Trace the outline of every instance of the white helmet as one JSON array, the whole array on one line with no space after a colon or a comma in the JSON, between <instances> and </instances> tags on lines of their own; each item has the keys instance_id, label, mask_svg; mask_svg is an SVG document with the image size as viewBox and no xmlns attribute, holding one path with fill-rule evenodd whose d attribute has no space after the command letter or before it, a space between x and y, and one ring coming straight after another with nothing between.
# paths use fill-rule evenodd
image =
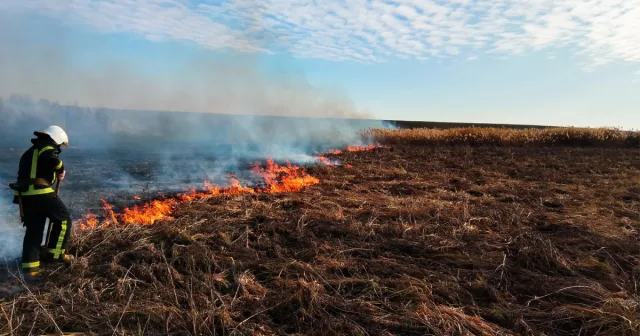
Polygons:
<instances>
[{"instance_id":1,"label":"white helmet","mask_svg":"<svg viewBox=\"0 0 640 336\"><path fill-rule=\"evenodd\" d=\"M51 138L57 145L68 146L68 137L66 133L62 128L58 126L52 125L42 131L36 133L46 134L50 136Z\"/></svg>"}]
</instances>

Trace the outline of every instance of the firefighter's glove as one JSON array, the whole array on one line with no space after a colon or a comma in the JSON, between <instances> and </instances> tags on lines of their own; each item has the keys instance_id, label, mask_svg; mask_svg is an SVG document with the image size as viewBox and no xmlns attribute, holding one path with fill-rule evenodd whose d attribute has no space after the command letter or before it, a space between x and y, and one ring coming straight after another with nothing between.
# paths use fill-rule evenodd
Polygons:
<instances>
[{"instance_id":1,"label":"firefighter's glove","mask_svg":"<svg viewBox=\"0 0 640 336\"><path fill-rule=\"evenodd\" d=\"M63 181L65 177L66 173L66 170L61 173L57 174L57 177L59 181Z\"/></svg>"}]
</instances>

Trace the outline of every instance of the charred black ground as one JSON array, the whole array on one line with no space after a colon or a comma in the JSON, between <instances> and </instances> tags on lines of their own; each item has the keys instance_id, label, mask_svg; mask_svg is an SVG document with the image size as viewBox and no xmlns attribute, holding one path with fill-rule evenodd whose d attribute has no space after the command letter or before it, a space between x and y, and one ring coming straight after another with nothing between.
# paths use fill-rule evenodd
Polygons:
<instances>
[{"instance_id":1,"label":"charred black ground","mask_svg":"<svg viewBox=\"0 0 640 336\"><path fill-rule=\"evenodd\" d=\"M47 333L81 331L102 334L161 334L184 335L206 334L301 335L497 335L501 334L608 335L638 335L640 331L640 247L638 243L640 224L640 152L637 148L513 147L426 146L395 144L388 148L340 155L348 167L318 167L307 170L322 181L298 193L225 196L182 205L174 215L178 219L149 226L113 227L75 234L71 251L79 258L70 268L52 269L44 284L2 301L3 316L0 331L7 334Z\"/></svg>"}]
</instances>

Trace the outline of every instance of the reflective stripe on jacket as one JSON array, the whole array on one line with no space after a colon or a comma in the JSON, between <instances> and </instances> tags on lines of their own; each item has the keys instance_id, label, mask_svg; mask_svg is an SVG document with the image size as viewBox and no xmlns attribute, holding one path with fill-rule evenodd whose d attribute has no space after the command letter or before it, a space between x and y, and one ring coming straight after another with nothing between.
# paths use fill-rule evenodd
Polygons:
<instances>
[{"instance_id":1,"label":"reflective stripe on jacket","mask_svg":"<svg viewBox=\"0 0 640 336\"><path fill-rule=\"evenodd\" d=\"M26 151L22 156L20 160L18 174L18 180L25 180L39 178L44 179L50 186L44 186L31 183L28 187L28 191L19 193L22 196L41 195L56 192L51 186L56 183L56 174L63 172L64 168L62 160L59 159L60 149L53 141L46 139L32 139L33 146ZM18 195L18 191L14 194Z\"/></svg>"}]
</instances>

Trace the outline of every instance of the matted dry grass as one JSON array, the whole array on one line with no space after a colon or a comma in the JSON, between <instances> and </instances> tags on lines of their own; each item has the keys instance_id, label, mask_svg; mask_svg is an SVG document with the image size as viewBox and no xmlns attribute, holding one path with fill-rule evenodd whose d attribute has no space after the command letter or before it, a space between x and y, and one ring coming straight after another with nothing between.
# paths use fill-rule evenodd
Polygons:
<instances>
[{"instance_id":1,"label":"matted dry grass","mask_svg":"<svg viewBox=\"0 0 640 336\"><path fill-rule=\"evenodd\" d=\"M640 224L640 151L636 149L501 147L430 147L396 144L388 148L343 154L343 160L354 167L317 167L309 171L322 182L294 194L222 197L183 205L175 215L177 220L150 226L112 227L74 235L72 251L79 258L70 268L54 269L43 286L3 301L0 333L15 334L90 331L96 334L147 335L507 335L640 335L640 247L638 243Z\"/></svg>"}]
</instances>

